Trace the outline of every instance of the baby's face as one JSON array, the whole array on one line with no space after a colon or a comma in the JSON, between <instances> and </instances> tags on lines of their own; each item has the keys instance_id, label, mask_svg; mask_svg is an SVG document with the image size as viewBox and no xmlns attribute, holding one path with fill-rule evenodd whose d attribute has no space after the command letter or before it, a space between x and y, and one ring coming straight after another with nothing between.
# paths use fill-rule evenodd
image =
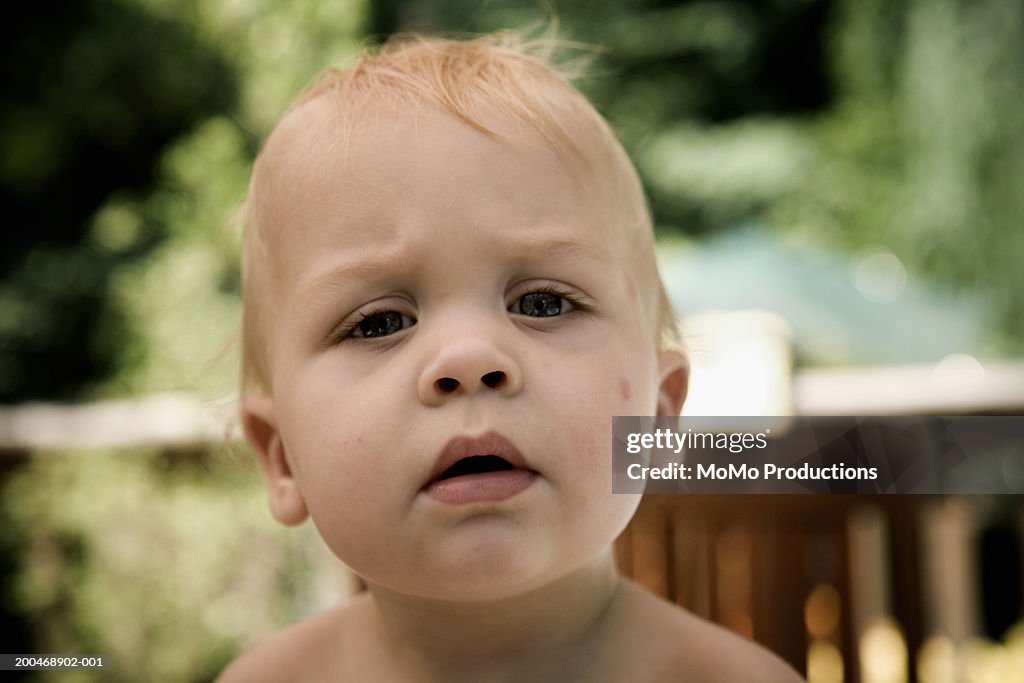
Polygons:
<instances>
[{"instance_id":1,"label":"baby's face","mask_svg":"<svg viewBox=\"0 0 1024 683\"><path fill-rule=\"evenodd\" d=\"M657 352L651 312L632 272L624 218L578 167L575 175L537 135L518 142L497 141L448 116L431 110L367 117L344 151L314 142L332 135L331 103L320 97L288 117L262 186L275 188L271 245L275 297L267 337L273 396L245 399L246 426L257 447L266 454L281 453L288 466L269 471L272 508L284 522L297 522L307 509L331 550L372 584L411 594L459 599L509 596L556 579L604 552L634 512L639 497L611 494L611 415L655 415L664 371ZM445 469L463 456L496 455L515 469L446 477ZM447 475L501 466L498 457L465 462Z\"/></svg>"}]
</instances>

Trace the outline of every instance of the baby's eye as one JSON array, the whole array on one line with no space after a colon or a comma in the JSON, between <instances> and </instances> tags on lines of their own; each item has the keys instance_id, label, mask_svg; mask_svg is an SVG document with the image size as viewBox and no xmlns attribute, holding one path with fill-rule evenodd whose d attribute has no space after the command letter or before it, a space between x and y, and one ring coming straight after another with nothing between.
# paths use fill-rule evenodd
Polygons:
<instances>
[{"instance_id":1,"label":"baby's eye","mask_svg":"<svg viewBox=\"0 0 1024 683\"><path fill-rule=\"evenodd\" d=\"M351 331L349 336L359 338L375 338L389 336L416 324L415 320L396 311L380 311L366 314L358 322Z\"/></svg>"},{"instance_id":2,"label":"baby's eye","mask_svg":"<svg viewBox=\"0 0 1024 683\"><path fill-rule=\"evenodd\" d=\"M534 291L523 295L516 300L510 308L511 312L532 317L551 317L560 315L567 312L571 308L571 304L561 296L552 292L544 291Z\"/></svg>"}]
</instances>

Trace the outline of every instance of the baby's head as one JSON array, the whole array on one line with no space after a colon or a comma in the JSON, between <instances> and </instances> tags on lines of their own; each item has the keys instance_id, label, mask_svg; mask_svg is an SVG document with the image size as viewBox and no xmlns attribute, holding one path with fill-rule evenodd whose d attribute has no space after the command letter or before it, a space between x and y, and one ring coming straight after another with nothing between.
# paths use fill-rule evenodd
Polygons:
<instances>
[{"instance_id":1,"label":"baby's head","mask_svg":"<svg viewBox=\"0 0 1024 683\"><path fill-rule=\"evenodd\" d=\"M460 600L495 598L544 585L607 553L638 504L637 496L611 495L611 416L678 414L686 390L686 361L668 346L675 337L675 323L655 266L651 223L637 174L601 116L551 66L505 35L464 42L423 38L390 44L341 71L331 72L303 95L274 130L255 164L247 205L244 266L243 423L267 473L271 510L281 522L294 525L310 515L330 548L374 588Z\"/></svg>"}]
</instances>

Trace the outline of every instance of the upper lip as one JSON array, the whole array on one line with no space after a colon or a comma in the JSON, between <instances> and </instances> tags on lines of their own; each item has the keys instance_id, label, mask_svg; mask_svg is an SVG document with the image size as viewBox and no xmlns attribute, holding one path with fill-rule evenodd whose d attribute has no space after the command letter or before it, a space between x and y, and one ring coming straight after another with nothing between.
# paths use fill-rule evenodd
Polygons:
<instances>
[{"instance_id":1,"label":"upper lip","mask_svg":"<svg viewBox=\"0 0 1024 683\"><path fill-rule=\"evenodd\" d=\"M444 472L464 458L473 456L492 455L500 457L517 469L530 469L525 458L508 438L496 431L490 431L477 436L458 436L451 439L439 453L426 484L426 486L440 479Z\"/></svg>"}]
</instances>

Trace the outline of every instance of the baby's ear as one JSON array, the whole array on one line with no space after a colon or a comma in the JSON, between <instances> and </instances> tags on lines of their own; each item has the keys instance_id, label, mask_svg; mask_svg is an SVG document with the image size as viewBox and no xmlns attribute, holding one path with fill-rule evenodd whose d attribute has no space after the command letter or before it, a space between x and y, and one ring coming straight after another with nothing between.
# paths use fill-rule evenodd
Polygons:
<instances>
[{"instance_id":1,"label":"baby's ear","mask_svg":"<svg viewBox=\"0 0 1024 683\"><path fill-rule=\"evenodd\" d=\"M689 375L689 363L685 355L677 351L671 350L666 350L659 353L659 361L660 375L657 408L657 414L662 416L679 417L687 394Z\"/></svg>"},{"instance_id":2,"label":"baby's ear","mask_svg":"<svg viewBox=\"0 0 1024 683\"><path fill-rule=\"evenodd\" d=\"M303 522L309 514L297 482L293 476L286 452L277 427L272 398L264 395L250 395L244 397L242 403L242 418L245 435L248 442L258 455L267 479L269 504L272 514L282 524L292 526Z\"/></svg>"}]
</instances>

